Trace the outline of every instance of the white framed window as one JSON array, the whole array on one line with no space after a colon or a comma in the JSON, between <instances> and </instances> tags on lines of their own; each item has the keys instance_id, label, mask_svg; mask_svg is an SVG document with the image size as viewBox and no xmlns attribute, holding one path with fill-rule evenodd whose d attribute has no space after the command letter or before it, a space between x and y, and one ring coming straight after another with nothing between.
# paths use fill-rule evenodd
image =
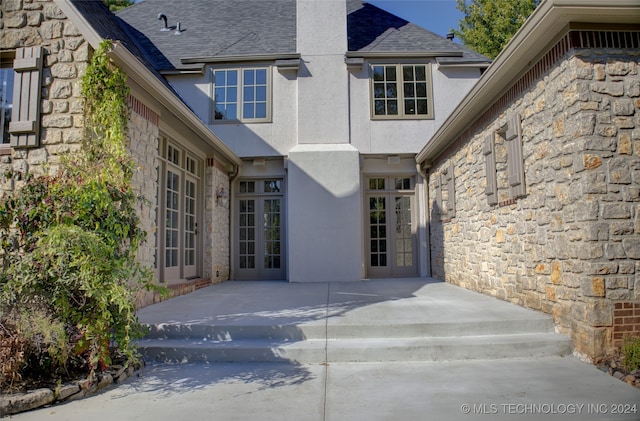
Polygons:
<instances>
[{"instance_id":1,"label":"white framed window","mask_svg":"<svg viewBox=\"0 0 640 421\"><path fill-rule=\"evenodd\" d=\"M271 117L271 90L270 86L271 72L269 67L249 67L247 68L215 68L211 69L212 91L212 108L211 123L228 121L255 122L269 122Z\"/></svg>"},{"instance_id":2,"label":"white framed window","mask_svg":"<svg viewBox=\"0 0 640 421\"><path fill-rule=\"evenodd\" d=\"M371 64L371 111L373 119L434 119L431 68L430 64Z\"/></svg>"}]
</instances>

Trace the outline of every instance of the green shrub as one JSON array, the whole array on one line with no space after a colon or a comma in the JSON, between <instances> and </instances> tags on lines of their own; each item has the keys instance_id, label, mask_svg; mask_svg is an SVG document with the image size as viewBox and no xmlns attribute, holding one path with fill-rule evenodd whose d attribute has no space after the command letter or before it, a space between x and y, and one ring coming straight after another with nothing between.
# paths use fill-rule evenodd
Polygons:
<instances>
[{"instance_id":1,"label":"green shrub","mask_svg":"<svg viewBox=\"0 0 640 421\"><path fill-rule=\"evenodd\" d=\"M625 370L632 371L640 369L640 337L635 337L629 336L624 339L623 344L621 349L621 353L623 358L623 363Z\"/></svg>"},{"instance_id":2,"label":"green shrub","mask_svg":"<svg viewBox=\"0 0 640 421\"><path fill-rule=\"evenodd\" d=\"M40 373L47 372L53 373L52 377L65 375L71 367L70 361L71 351L65 326L61 321L51 316L48 311L32 301L20 310L14 310L5 317L0 317L3 321L0 326L0 384L4 383L10 385L25 378L39 377Z\"/></svg>"},{"instance_id":3,"label":"green shrub","mask_svg":"<svg viewBox=\"0 0 640 421\"><path fill-rule=\"evenodd\" d=\"M131 177L136 164L127 152L128 90L123 73L111 63L107 56L111 43L104 41L95 53L83 79L83 91L87 132L82 151L67 158L57 173L48 175L8 174L24 180L23 188L0 201L0 344L2 352L16 356L10 359L2 354L0 385L9 383L25 375L43 378L58 378L79 367L90 373L106 368L115 357L136 361L137 356L132 341L143 334L135 314L135 294L142 288L153 289L151 271L141 266L135 259L136 251L145 238L145 232L141 230L136 210L141 200L131 188ZM4 374L12 369L13 375Z\"/></svg>"}]
</instances>

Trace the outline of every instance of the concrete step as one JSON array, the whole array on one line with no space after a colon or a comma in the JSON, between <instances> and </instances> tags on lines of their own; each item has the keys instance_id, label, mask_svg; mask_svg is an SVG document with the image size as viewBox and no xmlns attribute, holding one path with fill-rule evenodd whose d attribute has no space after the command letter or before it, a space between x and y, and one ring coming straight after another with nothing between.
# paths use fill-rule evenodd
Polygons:
<instances>
[{"instance_id":1,"label":"concrete step","mask_svg":"<svg viewBox=\"0 0 640 421\"><path fill-rule=\"evenodd\" d=\"M212 340L205 338L199 340L189 339L145 339L139 342L139 348L146 359L161 362L173 363L200 362L292 362L312 364L351 362L447 361L469 359L489 359L554 356L569 355L572 351L571 342L566 337L552 333L527 333L521 334L404 338L310 339L295 341L283 341L263 339Z\"/></svg>"},{"instance_id":2,"label":"concrete step","mask_svg":"<svg viewBox=\"0 0 640 421\"><path fill-rule=\"evenodd\" d=\"M191 296L180 297L140 310L141 320L150 326L150 334L138 344L144 356L148 360L172 362L295 362L313 364L348 362L438 361L468 359L487 359L566 355L573 351L569 338L554 333L553 317L444 283L417 279L394 279L351 283L301 284L252 282L248 283L230 283L203 289Z\"/></svg>"},{"instance_id":3,"label":"concrete step","mask_svg":"<svg viewBox=\"0 0 640 421\"><path fill-rule=\"evenodd\" d=\"M224 341L254 339L261 339L287 341L297 341L315 339L413 338L420 337L437 337L524 334L529 333L546 333L555 331L551 317L543 317L518 320L480 320L472 322L430 323L358 324L341 324L325 323L277 325L218 325L196 324L156 324L149 326L150 330L146 337L150 339L197 339L211 341Z\"/></svg>"}]
</instances>

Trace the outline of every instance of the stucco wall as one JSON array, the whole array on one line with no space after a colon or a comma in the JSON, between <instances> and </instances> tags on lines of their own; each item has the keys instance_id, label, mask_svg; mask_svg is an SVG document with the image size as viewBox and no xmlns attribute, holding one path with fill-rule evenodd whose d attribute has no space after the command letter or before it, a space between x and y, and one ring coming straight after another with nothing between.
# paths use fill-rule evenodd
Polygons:
<instances>
[{"instance_id":1,"label":"stucco wall","mask_svg":"<svg viewBox=\"0 0 640 421\"><path fill-rule=\"evenodd\" d=\"M632 49L573 49L553 65L548 59L540 77L520 79L519 83L526 87L518 95L497 105L495 114L482 116L471 133L459 139L429 168L432 273L435 277L553 315L561 331L571 334L577 351L592 358L598 358L611 351L624 333L640 333L640 324L633 324L632 318L614 317L614 309L640 301L640 89L638 51ZM484 148L485 135L495 133L515 113L521 114L526 196L513 201L501 197L502 204L490 206L485 195L486 179ZM455 174L455 218L442 216L435 205L435 179L452 162ZM507 157L505 151L497 146L496 155L499 182Z\"/></svg>"}]
</instances>

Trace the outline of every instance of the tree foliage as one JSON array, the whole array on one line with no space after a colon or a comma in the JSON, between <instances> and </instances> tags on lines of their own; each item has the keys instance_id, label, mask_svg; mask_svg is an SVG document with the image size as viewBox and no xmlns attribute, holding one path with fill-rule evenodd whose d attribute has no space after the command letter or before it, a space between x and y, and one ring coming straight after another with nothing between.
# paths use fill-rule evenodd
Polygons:
<instances>
[{"instance_id":1,"label":"tree foliage","mask_svg":"<svg viewBox=\"0 0 640 421\"><path fill-rule=\"evenodd\" d=\"M108 6L111 11L114 12L119 10L130 6L134 4L134 0L102 0L104 4Z\"/></svg>"},{"instance_id":2,"label":"tree foliage","mask_svg":"<svg viewBox=\"0 0 640 421\"><path fill-rule=\"evenodd\" d=\"M464 17L459 22L459 29L454 30L454 34L468 47L492 59L497 56L522 25L538 4L540 0L457 0L457 9L464 13Z\"/></svg>"},{"instance_id":3,"label":"tree foliage","mask_svg":"<svg viewBox=\"0 0 640 421\"><path fill-rule=\"evenodd\" d=\"M133 362L137 357L132 341L143 334L135 313L135 294L142 288L151 288L151 272L136 261L136 252L146 234L140 227L137 211L141 200L132 189L131 178L136 164L127 152L128 92L125 76L107 57L112 44L105 40L95 53L82 81L82 91L85 103L85 125L87 130L82 150L66 158L58 172L50 175L8 174L25 180L22 188L0 201L0 348L10 349L0 362L0 386L13 382L24 376L58 379L78 370L92 373L108 367L116 356Z\"/></svg>"}]
</instances>

